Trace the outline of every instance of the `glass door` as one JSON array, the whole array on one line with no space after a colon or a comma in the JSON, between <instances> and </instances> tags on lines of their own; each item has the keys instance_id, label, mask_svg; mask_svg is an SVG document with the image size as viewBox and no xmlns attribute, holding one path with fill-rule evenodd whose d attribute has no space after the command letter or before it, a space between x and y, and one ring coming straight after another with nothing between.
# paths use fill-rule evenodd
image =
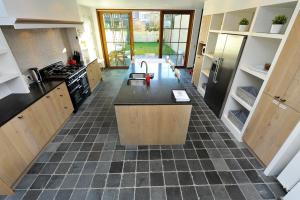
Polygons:
<instances>
[{"instance_id":1,"label":"glass door","mask_svg":"<svg viewBox=\"0 0 300 200\"><path fill-rule=\"evenodd\" d=\"M133 45L132 22L132 15L130 11L99 11L98 14L100 25L102 37L102 43L105 57L106 65L110 67L120 67L118 68L127 67L130 65L133 54Z\"/></svg>"},{"instance_id":2,"label":"glass door","mask_svg":"<svg viewBox=\"0 0 300 200\"><path fill-rule=\"evenodd\" d=\"M190 45L191 29L193 14L191 11L162 11L161 20L162 26L161 41L161 57L164 58L169 57L172 62L177 66L181 67L187 65L188 56L189 54L188 50Z\"/></svg>"}]
</instances>

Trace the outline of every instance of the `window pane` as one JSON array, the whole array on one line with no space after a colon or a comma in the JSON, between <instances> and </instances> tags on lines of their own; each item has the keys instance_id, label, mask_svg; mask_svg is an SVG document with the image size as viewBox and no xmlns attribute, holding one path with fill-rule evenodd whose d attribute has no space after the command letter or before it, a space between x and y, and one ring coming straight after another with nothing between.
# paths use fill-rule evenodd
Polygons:
<instances>
[{"instance_id":1,"label":"window pane","mask_svg":"<svg viewBox=\"0 0 300 200\"><path fill-rule=\"evenodd\" d=\"M188 28L189 25L190 15L182 15L181 24L181 28Z\"/></svg>"},{"instance_id":2,"label":"window pane","mask_svg":"<svg viewBox=\"0 0 300 200\"><path fill-rule=\"evenodd\" d=\"M103 15L104 21L104 27L107 28L111 28L111 15L109 14L105 14Z\"/></svg>"},{"instance_id":3,"label":"window pane","mask_svg":"<svg viewBox=\"0 0 300 200\"><path fill-rule=\"evenodd\" d=\"M167 55L172 54L173 51L170 46L172 45L169 43L163 43L162 53L163 55Z\"/></svg>"},{"instance_id":4,"label":"window pane","mask_svg":"<svg viewBox=\"0 0 300 200\"><path fill-rule=\"evenodd\" d=\"M178 48L178 43L170 43L170 46L172 50L172 53L170 54L177 54Z\"/></svg>"},{"instance_id":5,"label":"window pane","mask_svg":"<svg viewBox=\"0 0 300 200\"><path fill-rule=\"evenodd\" d=\"M180 28L181 16L180 14L174 14L173 16L173 20L174 26L172 27L176 28Z\"/></svg>"},{"instance_id":6,"label":"window pane","mask_svg":"<svg viewBox=\"0 0 300 200\"><path fill-rule=\"evenodd\" d=\"M187 42L188 30L186 29L180 29L180 40L178 41L183 42Z\"/></svg>"},{"instance_id":7,"label":"window pane","mask_svg":"<svg viewBox=\"0 0 300 200\"><path fill-rule=\"evenodd\" d=\"M171 42L171 37L172 29L164 29L163 32L163 41L166 42Z\"/></svg>"},{"instance_id":8,"label":"window pane","mask_svg":"<svg viewBox=\"0 0 300 200\"><path fill-rule=\"evenodd\" d=\"M177 55L170 55L170 59L177 67Z\"/></svg>"},{"instance_id":9,"label":"window pane","mask_svg":"<svg viewBox=\"0 0 300 200\"><path fill-rule=\"evenodd\" d=\"M183 66L184 64L184 55L180 54L177 56L177 66Z\"/></svg>"},{"instance_id":10,"label":"window pane","mask_svg":"<svg viewBox=\"0 0 300 200\"><path fill-rule=\"evenodd\" d=\"M179 40L179 30L181 29L172 29L171 40L171 42L178 42Z\"/></svg>"},{"instance_id":11,"label":"window pane","mask_svg":"<svg viewBox=\"0 0 300 200\"><path fill-rule=\"evenodd\" d=\"M178 54L185 54L186 47L186 43L179 43L178 52Z\"/></svg>"},{"instance_id":12,"label":"window pane","mask_svg":"<svg viewBox=\"0 0 300 200\"><path fill-rule=\"evenodd\" d=\"M172 28L172 14L165 14L164 17L164 28Z\"/></svg>"}]
</instances>

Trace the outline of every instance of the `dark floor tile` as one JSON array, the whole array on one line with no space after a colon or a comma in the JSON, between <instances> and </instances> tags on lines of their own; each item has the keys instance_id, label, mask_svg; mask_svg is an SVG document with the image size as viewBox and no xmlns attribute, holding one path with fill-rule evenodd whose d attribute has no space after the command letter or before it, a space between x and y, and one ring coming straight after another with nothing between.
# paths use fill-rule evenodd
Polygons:
<instances>
[{"instance_id":1,"label":"dark floor tile","mask_svg":"<svg viewBox=\"0 0 300 200\"><path fill-rule=\"evenodd\" d=\"M121 187L134 187L135 185L135 174L133 173L129 174L123 174L121 181Z\"/></svg>"},{"instance_id":2,"label":"dark floor tile","mask_svg":"<svg viewBox=\"0 0 300 200\"><path fill-rule=\"evenodd\" d=\"M175 149L177 150L173 150L173 153L174 159L186 159L185 154L183 150Z\"/></svg>"},{"instance_id":3,"label":"dark floor tile","mask_svg":"<svg viewBox=\"0 0 300 200\"><path fill-rule=\"evenodd\" d=\"M103 190L101 189L93 189L89 190L89 191L86 198L88 200L100 200L103 194Z\"/></svg>"},{"instance_id":4,"label":"dark floor tile","mask_svg":"<svg viewBox=\"0 0 300 200\"><path fill-rule=\"evenodd\" d=\"M215 170L214 166L211 160L200 160L201 164L203 168L203 169L208 171Z\"/></svg>"},{"instance_id":5,"label":"dark floor tile","mask_svg":"<svg viewBox=\"0 0 300 200\"><path fill-rule=\"evenodd\" d=\"M135 199L148 200L150 200L150 192L149 188L136 188L135 193Z\"/></svg>"},{"instance_id":6,"label":"dark floor tile","mask_svg":"<svg viewBox=\"0 0 300 200\"><path fill-rule=\"evenodd\" d=\"M160 160L153 160L151 161L150 162L150 171L153 172L161 172L163 168L162 163L162 161Z\"/></svg>"},{"instance_id":7,"label":"dark floor tile","mask_svg":"<svg viewBox=\"0 0 300 200\"><path fill-rule=\"evenodd\" d=\"M119 199L120 200L130 200L134 199L134 188L122 188L121 190L120 188Z\"/></svg>"},{"instance_id":8,"label":"dark floor tile","mask_svg":"<svg viewBox=\"0 0 300 200\"><path fill-rule=\"evenodd\" d=\"M137 161L137 166L136 171L139 172L149 172L149 161Z\"/></svg>"},{"instance_id":9,"label":"dark floor tile","mask_svg":"<svg viewBox=\"0 0 300 200\"><path fill-rule=\"evenodd\" d=\"M55 174L67 174L68 171L71 166L71 163L60 163L57 168L55 172Z\"/></svg>"},{"instance_id":10,"label":"dark floor tile","mask_svg":"<svg viewBox=\"0 0 300 200\"><path fill-rule=\"evenodd\" d=\"M59 200L68 200L70 197L73 191L74 190L59 190L57 193L56 198L54 199Z\"/></svg>"},{"instance_id":11,"label":"dark floor tile","mask_svg":"<svg viewBox=\"0 0 300 200\"><path fill-rule=\"evenodd\" d=\"M112 162L111 165L109 173L121 173L123 168L123 162Z\"/></svg>"},{"instance_id":12,"label":"dark floor tile","mask_svg":"<svg viewBox=\"0 0 300 200\"><path fill-rule=\"evenodd\" d=\"M124 162L123 172L126 173L131 172L135 172L136 168L136 161L128 161Z\"/></svg>"},{"instance_id":13,"label":"dark floor tile","mask_svg":"<svg viewBox=\"0 0 300 200\"><path fill-rule=\"evenodd\" d=\"M39 196L39 200L50 200L55 199L55 198L57 191L58 190L43 190L41 194ZM10 200L12 200L11 198ZM16 198L15 200L17 200Z\"/></svg>"},{"instance_id":14,"label":"dark floor tile","mask_svg":"<svg viewBox=\"0 0 300 200\"><path fill-rule=\"evenodd\" d=\"M18 184L17 183L16 189L28 189L30 187L37 177L37 175L33 174L28 174L30 175L25 175Z\"/></svg>"},{"instance_id":15,"label":"dark floor tile","mask_svg":"<svg viewBox=\"0 0 300 200\"><path fill-rule=\"evenodd\" d=\"M80 174L84 166L84 163L82 162L76 162L76 163L74 162L71 166L68 173L71 174Z\"/></svg>"},{"instance_id":16,"label":"dark floor tile","mask_svg":"<svg viewBox=\"0 0 300 200\"><path fill-rule=\"evenodd\" d=\"M30 188L33 189L41 189L45 188L45 187L50 179L52 177L49 175L39 175L35 180L33 183Z\"/></svg>"},{"instance_id":17,"label":"dark floor tile","mask_svg":"<svg viewBox=\"0 0 300 200\"><path fill-rule=\"evenodd\" d=\"M165 192L165 188L161 187L154 187L150 188L151 192L150 190L151 195L151 199L156 200L165 200L166 198Z\"/></svg>"},{"instance_id":18,"label":"dark floor tile","mask_svg":"<svg viewBox=\"0 0 300 200\"><path fill-rule=\"evenodd\" d=\"M151 150L150 153L150 160L156 160L161 159L161 155L160 150Z\"/></svg>"},{"instance_id":19,"label":"dark floor tile","mask_svg":"<svg viewBox=\"0 0 300 200\"><path fill-rule=\"evenodd\" d=\"M182 200L181 196L181 192L179 187L167 187L166 190L167 200Z\"/></svg>"},{"instance_id":20,"label":"dark floor tile","mask_svg":"<svg viewBox=\"0 0 300 200\"><path fill-rule=\"evenodd\" d=\"M79 175L66 175L66 176L61 186L61 188L66 188L71 189L69 188L74 188L79 178Z\"/></svg>"},{"instance_id":21,"label":"dark floor tile","mask_svg":"<svg viewBox=\"0 0 300 200\"><path fill-rule=\"evenodd\" d=\"M236 182L232 174L230 173L232 172L226 171L220 171L218 172L221 179L224 184L236 184Z\"/></svg>"},{"instance_id":22,"label":"dark floor tile","mask_svg":"<svg viewBox=\"0 0 300 200\"><path fill-rule=\"evenodd\" d=\"M45 163L35 163L30 169L28 172L28 174L39 174L41 170L45 165Z\"/></svg>"},{"instance_id":23,"label":"dark floor tile","mask_svg":"<svg viewBox=\"0 0 300 200\"><path fill-rule=\"evenodd\" d=\"M45 188L48 189L58 189L62 183L64 178L66 177L63 175L53 175L49 181Z\"/></svg>"},{"instance_id":24,"label":"dark floor tile","mask_svg":"<svg viewBox=\"0 0 300 200\"><path fill-rule=\"evenodd\" d=\"M106 174L96 174L93 178L91 185L92 188L103 188L105 185L106 180L107 176Z\"/></svg>"},{"instance_id":25,"label":"dark floor tile","mask_svg":"<svg viewBox=\"0 0 300 200\"><path fill-rule=\"evenodd\" d=\"M126 151L125 156L125 160L136 160L137 155L137 151Z\"/></svg>"},{"instance_id":26,"label":"dark floor tile","mask_svg":"<svg viewBox=\"0 0 300 200\"><path fill-rule=\"evenodd\" d=\"M93 177L93 175L81 175L79 178L79 179L76 185L76 188L89 188L91 184Z\"/></svg>"},{"instance_id":27,"label":"dark floor tile","mask_svg":"<svg viewBox=\"0 0 300 200\"><path fill-rule=\"evenodd\" d=\"M173 155L172 150L163 150L161 151L162 159L173 159Z\"/></svg>"},{"instance_id":28,"label":"dark floor tile","mask_svg":"<svg viewBox=\"0 0 300 200\"><path fill-rule=\"evenodd\" d=\"M188 172L178 172L178 176L180 185L193 185L193 182L191 174Z\"/></svg>"},{"instance_id":29,"label":"dark floor tile","mask_svg":"<svg viewBox=\"0 0 300 200\"><path fill-rule=\"evenodd\" d=\"M144 150L142 151L138 151L138 154L137 159L140 160L149 160L149 151L148 150Z\"/></svg>"},{"instance_id":30,"label":"dark floor tile","mask_svg":"<svg viewBox=\"0 0 300 200\"><path fill-rule=\"evenodd\" d=\"M40 172L40 174L53 174L56 169L58 165L58 163L47 163L42 169Z\"/></svg>"},{"instance_id":31,"label":"dark floor tile","mask_svg":"<svg viewBox=\"0 0 300 200\"><path fill-rule=\"evenodd\" d=\"M26 194L24 195L23 200L36 200L39 196L42 191L43 190L28 190Z\"/></svg>"},{"instance_id":32,"label":"dark floor tile","mask_svg":"<svg viewBox=\"0 0 300 200\"><path fill-rule=\"evenodd\" d=\"M205 159L209 158L208 152L204 149L199 149L201 150L197 150L197 152L199 159Z\"/></svg>"},{"instance_id":33,"label":"dark floor tile","mask_svg":"<svg viewBox=\"0 0 300 200\"><path fill-rule=\"evenodd\" d=\"M246 170L247 169L253 169L253 167L250 162L246 159L237 159L237 160L239 164L242 168L242 169Z\"/></svg>"},{"instance_id":34,"label":"dark floor tile","mask_svg":"<svg viewBox=\"0 0 300 200\"><path fill-rule=\"evenodd\" d=\"M137 173L136 176L136 187L143 187L148 186L150 185L149 181L150 177L149 179L149 173Z\"/></svg>"},{"instance_id":35,"label":"dark floor tile","mask_svg":"<svg viewBox=\"0 0 300 200\"><path fill-rule=\"evenodd\" d=\"M247 176L243 171L232 171L232 175L233 175L235 179L238 184L245 183L249 183L250 181Z\"/></svg>"},{"instance_id":36,"label":"dark floor tile","mask_svg":"<svg viewBox=\"0 0 300 200\"><path fill-rule=\"evenodd\" d=\"M109 174L107 178L106 187L118 187L120 186L121 176L120 174Z\"/></svg>"},{"instance_id":37,"label":"dark floor tile","mask_svg":"<svg viewBox=\"0 0 300 200\"><path fill-rule=\"evenodd\" d=\"M252 183L263 183L263 180L259 177L258 173L254 170L246 170L245 172L248 177Z\"/></svg>"},{"instance_id":38,"label":"dark floor tile","mask_svg":"<svg viewBox=\"0 0 300 200\"><path fill-rule=\"evenodd\" d=\"M231 199L238 200L246 200L240 189L237 185L226 185L225 187L228 193L231 198Z\"/></svg>"},{"instance_id":39,"label":"dark floor tile","mask_svg":"<svg viewBox=\"0 0 300 200\"><path fill-rule=\"evenodd\" d=\"M163 160L163 170L166 171L176 171L175 164L174 160Z\"/></svg>"},{"instance_id":40,"label":"dark floor tile","mask_svg":"<svg viewBox=\"0 0 300 200\"><path fill-rule=\"evenodd\" d=\"M262 184L256 184L254 185L256 189L260 195L263 199L274 199L275 197L273 193L271 191L267 186L268 185Z\"/></svg>"},{"instance_id":41,"label":"dark floor tile","mask_svg":"<svg viewBox=\"0 0 300 200\"><path fill-rule=\"evenodd\" d=\"M229 197L227 192L225 188L223 187L225 186L219 185L213 185L215 186L211 186L211 189L215 200L230 200L230 197Z\"/></svg>"},{"instance_id":42,"label":"dark floor tile","mask_svg":"<svg viewBox=\"0 0 300 200\"><path fill-rule=\"evenodd\" d=\"M165 172L164 175L165 184L168 186L175 186L179 184L178 177L177 178L177 173L175 172Z\"/></svg>"},{"instance_id":43,"label":"dark floor tile","mask_svg":"<svg viewBox=\"0 0 300 200\"><path fill-rule=\"evenodd\" d=\"M191 175L192 173L193 180L195 185L206 185L207 183L207 182L204 172L192 172Z\"/></svg>"},{"instance_id":44,"label":"dark floor tile","mask_svg":"<svg viewBox=\"0 0 300 200\"><path fill-rule=\"evenodd\" d=\"M235 159L225 159L225 161L227 165L230 170L237 170L241 169L240 165L238 163Z\"/></svg>"},{"instance_id":45,"label":"dark floor tile","mask_svg":"<svg viewBox=\"0 0 300 200\"><path fill-rule=\"evenodd\" d=\"M222 182L217 172L215 171L208 171L210 172L205 172L205 174L209 184L222 184Z\"/></svg>"},{"instance_id":46,"label":"dark floor tile","mask_svg":"<svg viewBox=\"0 0 300 200\"><path fill-rule=\"evenodd\" d=\"M88 193L88 189L77 189L73 191L71 196L70 200L81 200L85 199Z\"/></svg>"},{"instance_id":47,"label":"dark floor tile","mask_svg":"<svg viewBox=\"0 0 300 200\"><path fill-rule=\"evenodd\" d=\"M194 186L188 186L186 187L181 187L182 195L184 200L198 200L198 197Z\"/></svg>"},{"instance_id":48,"label":"dark floor tile","mask_svg":"<svg viewBox=\"0 0 300 200\"><path fill-rule=\"evenodd\" d=\"M90 161L98 161L100 157L101 152L91 152L88 157L87 160Z\"/></svg>"},{"instance_id":49,"label":"dark floor tile","mask_svg":"<svg viewBox=\"0 0 300 200\"><path fill-rule=\"evenodd\" d=\"M200 199L201 200L203 199L208 200L214 200L214 198L211 190L209 186L197 186L196 189L198 195Z\"/></svg>"},{"instance_id":50,"label":"dark floor tile","mask_svg":"<svg viewBox=\"0 0 300 200\"><path fill-rule=\"evenodd\" d=\"M164 185L163 174L164 173L150 173L150 178L151 186L162 186Z\"/></svg>"},{"instance_id":51,"label":"dark floor tile","mask_svg":"<svg viewBox=\"0 0 300 200\"><path fill-rule=\"evenodd\" d=\"M175 160L175 164L177 171L189 171L189 169L188 164L186 160Z\"/></svg>"}]
</instances>

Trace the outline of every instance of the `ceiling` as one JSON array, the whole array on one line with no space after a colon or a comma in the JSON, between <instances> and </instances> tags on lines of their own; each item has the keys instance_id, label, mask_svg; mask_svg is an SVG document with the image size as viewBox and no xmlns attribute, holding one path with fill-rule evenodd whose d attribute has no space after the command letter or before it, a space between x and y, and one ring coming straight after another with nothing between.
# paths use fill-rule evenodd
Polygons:
<instances>
[{"instance_id":1,"label":"ceiling","mask_svg":"<svg viewBox=\"0 0 300 200\"><path fill-rule=\"evenodd\" d=\"M125 9L195 9L199 8L202 9L204 0L77 0L77 2L81 5L83 5L96 8Z\"/></svg>"}]
</instances>

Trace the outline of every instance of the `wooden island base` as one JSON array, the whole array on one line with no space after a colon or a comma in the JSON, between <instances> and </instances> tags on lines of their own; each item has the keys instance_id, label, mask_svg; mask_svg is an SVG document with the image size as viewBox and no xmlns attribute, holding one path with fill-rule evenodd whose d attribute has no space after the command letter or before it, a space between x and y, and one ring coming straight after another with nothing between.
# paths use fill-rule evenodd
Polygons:
<instances>
[{"instance_id":1,"label":"wooden island base","mask_svg":"<svg viewBox=\"0 0 300 200\"><path fill-rule=\"evenodd\" d=\"M120 139L120 143L123 145L168 145L183 144L185 143L191 114L192 105L116 105L115 108L117 120Z\"/></svg>"}]
</instances>

